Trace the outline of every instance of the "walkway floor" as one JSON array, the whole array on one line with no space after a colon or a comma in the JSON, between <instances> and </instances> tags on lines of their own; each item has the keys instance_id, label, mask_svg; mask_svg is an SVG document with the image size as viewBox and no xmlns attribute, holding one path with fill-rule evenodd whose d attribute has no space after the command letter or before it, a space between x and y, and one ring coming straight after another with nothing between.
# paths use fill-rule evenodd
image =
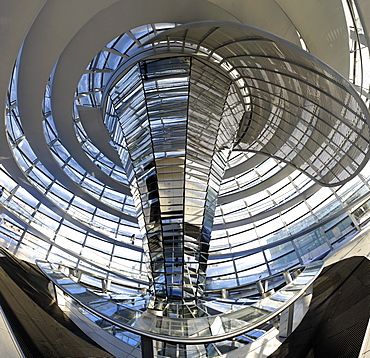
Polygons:
<instances>
[{"instance_id":1,"label":"walkway floor","mask_svg":"<svg viewBox=\"0 0 370 358\"><path fill-rule=\"evenodd\" d=\"M313 297L309 311L301 323L289 338L285 340L276 352L268 357L273 358L370 358L369 336L370 292L370 226L346 243L342 245L325 259L325 268L314 284L313 291Z\"/></svg>"}]
</instances>

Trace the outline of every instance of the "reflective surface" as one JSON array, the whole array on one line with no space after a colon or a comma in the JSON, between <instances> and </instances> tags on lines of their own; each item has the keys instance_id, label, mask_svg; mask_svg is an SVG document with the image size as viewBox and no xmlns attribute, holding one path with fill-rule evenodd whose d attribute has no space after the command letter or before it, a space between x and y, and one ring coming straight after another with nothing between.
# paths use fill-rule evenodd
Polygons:
<instances>
[{"instance_id":1,"label":"reflective surface","mask_svg":"<svg viewBox=\"0 0 370 358\"><path fill-rule=\"evenodd\" d=\"M105 122L113 140L123 138L125 148L120 157L132 188L138 219L144 239L144 250L148 253L150 269L149 274L157 298L193 300L202 296L204 288L210 239L220 184L234 143L243 113L243 106L238 105L238 97L230 79L220 72L214 70L199 60L188 57L148 60L136 64L109 92L108 112ZM117 146L122 146L122 142L117 142Z\"/></svg>"},{"instance_id":2,"label":"reflective surface","mask_svg":"<svg viewBox=\"0 0 370 358\"><path fill-rule=\"evenodd\" d=\"M232 305L224 304L227 312L209 316L204 309L203 317L183 318L176 317L178 311L184 312L187 304L171 305L166 308L172 311L172 315L168 313L168 317L162 316L163 308L153 306L153 299L148 301L139 297L125 300L118 302L99 296L66 276L48 262L38 261L38 265L47 276L60 288L71 296L75 300L107 320L135 333L139 333L152 338L171 342L192 344L212 342L233 337L252 330L276 316L302 296L322 270L323 262L319 261L307 265L304 270L297 278L280 290L257 302L244 307L240 305L237 309ZM208 306L210 302L204 302L200 305Z\"/></svg>"},{"instance_id":3,"label":"reflective surface","mask_svg":"<svg viewBox=\"0 0 370 358\"><path fill-rule=\"evenodd\" d=\"M277 37L246 26L226 23L209 22L184 25L168 31L149 41L155 44L155 52L167 51L168 43L172 43L172 52L185 52L204 56L210 61L227 70L234 78L244 92L252 97L252 113L243 130L244 135L239 149L264 153L290 163L318 182L328 185L343 183L361 170L369 157L368 145L370 120L368 111L353 88L337 73L314 57Z\"/></svg>"}]
</instances>

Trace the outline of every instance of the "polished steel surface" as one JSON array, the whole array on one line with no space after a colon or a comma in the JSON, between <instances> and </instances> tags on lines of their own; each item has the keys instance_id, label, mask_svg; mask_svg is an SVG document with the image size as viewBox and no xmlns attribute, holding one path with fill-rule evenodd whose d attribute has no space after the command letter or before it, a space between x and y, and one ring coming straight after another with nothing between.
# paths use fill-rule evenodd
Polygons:
<instances>
[{"instance_id":1,"label":"polished steel surface","mask_svg":"<svg viewBox=\"0 0 370 358\"><path fill-rule=\"evenodd\" d=\"M245 108L238 104L238 94L231 80L227 75L213 69L203 62L191 57L172 57L159 59L141 61L124 75L109 92L105 122L113 140L117 146L125 145L121 155L123 167L130 182L138 219L144 239L144 249L149 257L149 275L157 298L192 300L203 296L210 239L219 190L229 156L233 147Z\"/></svg>"}]
</instances>

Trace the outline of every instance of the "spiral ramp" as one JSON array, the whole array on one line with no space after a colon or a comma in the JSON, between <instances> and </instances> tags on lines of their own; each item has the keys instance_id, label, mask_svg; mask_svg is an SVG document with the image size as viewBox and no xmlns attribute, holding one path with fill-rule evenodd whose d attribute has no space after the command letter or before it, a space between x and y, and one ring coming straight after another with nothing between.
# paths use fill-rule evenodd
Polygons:
<instances>
[{"instance_id":1,"label":"spiral ramp","mask_svg":"<svg viewBox=\"0 0 370 358\"><path fill-rule=\"evenodd\" d=\"M239 288L326 256L341 247L368 223L369 169L369 46L370 6L366 0L294 1L276 0L252 1L102 0L53 0L13 1L1 0L0 43L3 58L0 64L3 121L0 125L1 246L25 261L47 260L78 276L79 282L95 286L103 282L103 290L133 298L144 292L149 302L157 300L156 280L165 282L167 296L139 309L159 311L164 304L174 304L168 286L187 286L195 292L194 285L204 277L204 298L212 300L231 300L236 306L245 293ZM174 234L171 245L177 240L182 242L181 256L167 255L164 240L161 245L163 264L159 270L150 247L149 228L140 223L140 208L124 162L128 144L121 138L129 136L109 126L107 100L110 90L134 67L157 58L182 58L187 56L192 60L191 73L197 72L196 61L227 77L236 89L239 129L222 172L212 218L210 239L206 246L198 238L200 254L207 258L196 264L196 249L186 250L186 229L180 240ZM246 340L233 337L233 350L226 351L232 344L203 346L196 353L184 344L153 344L155 356L215 356L236 357ZM127 356L141 354L147 343L125 338ZM162 89L157 87L157 96L164 96ZM178 282L178 265L183 278ZM189 89L197 86L190 81ZM150 90L142 89L146 97Z\"/></svg>"}]
</instances>

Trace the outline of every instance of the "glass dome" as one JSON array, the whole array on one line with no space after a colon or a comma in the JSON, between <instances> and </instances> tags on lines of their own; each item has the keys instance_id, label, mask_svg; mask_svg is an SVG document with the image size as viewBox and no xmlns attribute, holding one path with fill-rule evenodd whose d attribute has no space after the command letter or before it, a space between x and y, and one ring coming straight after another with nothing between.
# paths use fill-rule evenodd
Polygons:
<instances>
[{"instance_id":1,"label":"glass dome","mask_svg":"<svg viewBox=\"0 0 370 358\"><path fill-rule=\"evenodd\" d=\"M164 10L163 15L142 13L133 6L132 19L123 25L106 23L106 29L99 28L100 21L116 18L113 4L94 11L60 38L52 30L48 35L43 30L46 20L35 15L35 22L19 38L6 78L10 78L7 89L2 133L0 167L1 203L0 244L20 258L33 262L40 259L84 272L83 282L98 286L101 279L112 280L115 293L136 294L138 289L156 292L155 283L183 287L185 271L196 265L197 274L190 274L192 287L201 285L202 297L220 298L227 291L324 257L367 223L368 213L370 166L367 162L369 137L369 49L361 2L344 2L338 18L321 20L317 30L307 28L300 13L287 4L276 10L279 26L258 15L257 7L248 15L210 1L206 9L184 9ZM149 173L139 166L134 175L128 171L129 145L135 152L137 143L127 141L132 128L121 123L123 113L119 106L126 107L128 120L138 130L146 125L135 121L134 113L147 111L153 118L166 107L170 114L159 118L162 122L175 123L171 112L176 106L176 119L182 119L197 111L199 123L206 101L201 98L211 94L210 117L233 118L237 123L226 159L206 159L222 165L221 171L209 169L203 179L217 194L200 206L211 210L204 239L186 247L186 238L177 239L183 245L177 256L172 252L155 272L148 231L140 221L151 221L140 215L157 199L133 184L133 176L137 181ZM173 77L169 80L159 67L146 71L155 62L162 63L179 58L186 60L167 70ZM342 30L335 39L321 38L316 31L327 31L336 20ZM224 133L232 125L230 121L218 134L203 131L200 143ZM180 172L183 177L204 175L205 160L192 173ZM170 150L157 151L152 157L171 157ZM218 173L220 177L216 188L208 184ZM182 278L174 276L180 262ZM43 17L53 16L45 5ZM197 72L205 71L204 77L195 78ZM155 100L162 103L155 108L150 106ZM142 195L141 208L136 199ZM149 82L148 75L158 76ZM222 95L216 90L227 88ZM162 244L163 257L167 257ZM183 192L177 199L185 198Z\"/></svg>"}]
</instances>

